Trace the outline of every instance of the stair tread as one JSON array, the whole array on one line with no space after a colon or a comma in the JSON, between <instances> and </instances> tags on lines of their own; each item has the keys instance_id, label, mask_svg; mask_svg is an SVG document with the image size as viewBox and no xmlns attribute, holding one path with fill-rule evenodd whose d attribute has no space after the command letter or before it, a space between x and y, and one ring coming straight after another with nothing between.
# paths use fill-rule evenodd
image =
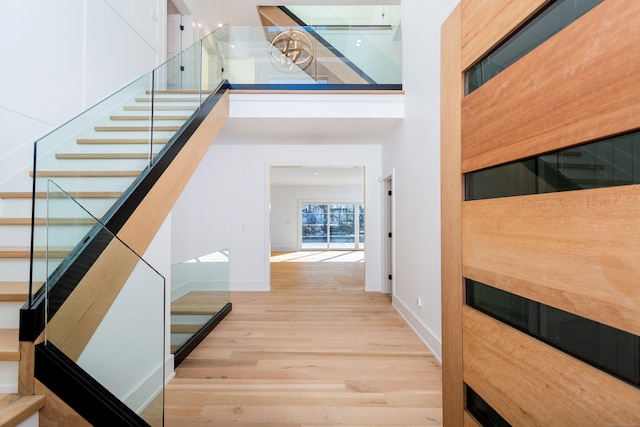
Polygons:
<instances>
[{"instance_id":1,"label":"stair tread","mask_svg":"<svg viewBox=\"0 0 640 427\"><path fill-rule=\"evenodd\" d=\"M153 102L174 102L179 103L188 102L199 103L200 101L199 99L195 97L187 98L162 98L154 97ZM151 98L142 97L140 98L136 98L135 101L138 102L151 102Z\"/></svg>"},{"instance_id":2,"label":"stair tread","mask_svg":"<svg viewBox=\"0 0 640 427\"><path fill-rule=\"evenodd\" d=\"M19 336L18 329L0 329L0 361L20 361L19 343Z\"/></svg>"},{"instance_id":3,"label":"stair tread","mask_svg":"<svg viewBox=\"0 0 640 427\"><path fill-rule=\"evenodd\" d=\"M82 139L77 139L76 142L78 144L127 144L135 145L140 144L149 145L149 139L143 138L84 138ZM169 140L165 138L153 139L153 144L166 144Z\"/></svg>"},{"instance_id":4,"label":"stair tread","mask_svg":"<svg viewBox=\"0 0 640 427\"><path fill-rule=\"evenodd\" d=\"M76 199L89 198L89 199L98 198L119 198L122 194L122 192L98 191L93 192L69 192L68 194L72 197ZM0 199L31 199L33 193L29 192L0 192ZM36 198L47 198L47 192L36 192ZM62 197L62 193L53 193L58 194Z\"/></svg>"},{"instance_id":5,"label":"stair tread","mask_svg":"<svg viewBox=\"0 0 640 427\"><path fill-rule=\"evenodd\" d=\"M38 171L38 176L42 178L43 177L135 177L140 176L141 170L137 170L109 171L98 171L94 170L90 171L73 171ZM33 172L30 172L30 176L33 176Z\"/></svg>"},{"instance_id":6,"label":"stair tread","mask_svg":"<svg viewBox=\"0 0 640 427\"><path fill-rule=\"evenodd\" d=\"M97 132L148 132L151 130L149 126L95 126L94 130ZM166 131L178 131L180 128L180 126L154 126L153 130L157 132Z\"/></svg>"},{"instance_id":7,"label":"stair tread","mask_svg":"<svg viewBox=\"0 0 640 427\"><path fill-rule=\"evenodd\" d=\"M30 258L30 247L8 246L0 246L0 258ZM54 249L49 249L49 256L55 258L65 257L73 248L71 247L66 248L59 247ZM46 255L46 247L36 247L34 250L34 258L44 258Z\"/></svg>"},{"instance_id":8,"label":"stair tread","mask_svg":"<svg viewBox=\"0 0 640 427\"><path fill-rule=\"evenodd\" d=\"M109 117L113 121L125 121L129 120L136 121L150 121L152 117L148 115L142 116L134 115L136 116L120 115L113 115ZM180 115L181 116L173 115L169 116L159 115L154 115L153 120L176 120L174 121L184 120L182 121L189 119L190 116Z\"/></svg>"},{"instance_id":9,"label":"stair tread","mask_svg":"<svg viewBox=\"0 0 640 427\"><path fill-rule=\"evenodd\" d=\"M201 324L172 324L171 327L171 333L173 334L177 334L188 333L192 334L197 332L201 329L203 325Z\"/></svg>"},{"instance_id":10,"label":"stair tread","mask_svg":"<svg viewBox=\"0 0 640 427\"><path fill-rule=\"evenodd\" d=\"M96 221L92 218L49 218L48 220L49 224L56 225L93 225ZM0 218L0 225L21 226L31 226L31 218ZM35 218L35 225L46 225L47 221L47 218Z\"/></svg>"},{"instance_id":11,"label":"stair tread","mask_svg":"<svg viewBox=\"0 0 640 427\"><path fill-rule=\"evenodd\" d=\"M160 94L202 94L207 95L213 92L209 90L187 89L156 89L153 91L155 95ZM151 94L151 90L146 90L146 94Z\"/></svg>"},{"instance_id":12,"label":"stair tread","mask_svg":"<svg viewBox=\"0 0 640 427\"><path fill-rule=\"evenodd\" d=\"M0 425L5 426L15 426L29 417L44 407L46 401L46 397L42 395L21 396L16 394L2 394L0 397Z\"/></svg>"},{"instance_id":13,"label":"stair tread","mask_svg":"<svg viewBox=\"0 0 640 427\"><path fill-rule=\"evenodd\" d=\"M56 153L55 158L61 160L72 160L76 159L83 160L110 160L133 159L141 159L145 160L149 158L149 153Z\"/></svg>"},{"instance_id":14,"label":"stair tread","mask_svg":"<svg viewBox=\"0 0 640 427\"><path fill-rule=\"evenodd\" d=\"M0 301L7 302L26 302L28 298L29 288L29 282L21 282L13 281L11 282L0 282Z\"/></svg>"},{"instance_id":15,"label":"stair tread","mask_svg":"<svg viewBox=\"0 0 640 427\"><path fill-rule=\"evenodd\" d=\"M196 106L190 106L186 105L178 106L163 105L159 106L154 104L154 111L195 111ZM151 105L134 105L132 106L124 106L123 109L125 111L147 111L151 110Z\"/></svg>"}]
</instances>

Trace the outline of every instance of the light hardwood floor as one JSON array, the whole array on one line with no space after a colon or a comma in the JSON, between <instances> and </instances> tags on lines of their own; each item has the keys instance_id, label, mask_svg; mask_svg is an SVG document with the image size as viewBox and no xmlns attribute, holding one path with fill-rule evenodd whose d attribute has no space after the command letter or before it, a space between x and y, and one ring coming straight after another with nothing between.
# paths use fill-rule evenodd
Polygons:
<instances>
[{"instance_id":1,"label":"light hardwood floor","mask_svg":"<svg viewBox=\"0 0 640 427\"><path fill-rule=\"evenodd\" d=\"M178 368L166 391L166 426L249 426L272 427L356 426L425 426L442 424L441 393L441 369L432 355L392 307L388 295L363 292L364 264L358 257L362 253L274 253L272 257L272 291L267 293L232 293L233 310L222 322Z\"/></svg>"}]
</instances>

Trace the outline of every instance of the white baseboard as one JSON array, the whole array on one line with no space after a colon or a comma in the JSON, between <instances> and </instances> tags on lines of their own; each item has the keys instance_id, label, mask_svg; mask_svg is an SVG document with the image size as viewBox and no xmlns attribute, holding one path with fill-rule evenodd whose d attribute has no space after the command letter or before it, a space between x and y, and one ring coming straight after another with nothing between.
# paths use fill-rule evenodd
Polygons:
<instances>
[{"instance_id":1,"label":"white baseboard","mask_svg":"<svg viewBox=\"0 0 640 427\"><path fill-rule=\"evenodd\" d=\"M392 305L404 319L407 323L416 333L421 340L429 349L437 360L439 364L442 364L442 345L441 340L436 337L427 326L423 324L421 320L415 316L401 300L394 296L392 298Z\"/></svg>"}]
</instances>

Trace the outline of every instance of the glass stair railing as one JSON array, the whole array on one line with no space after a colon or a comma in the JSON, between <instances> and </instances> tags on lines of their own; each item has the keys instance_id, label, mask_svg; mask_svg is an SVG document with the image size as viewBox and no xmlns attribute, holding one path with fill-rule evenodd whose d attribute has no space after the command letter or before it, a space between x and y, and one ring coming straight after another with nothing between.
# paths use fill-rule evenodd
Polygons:
<instances>
[{"instance_id":1,"label":"glass stair railing","mask_svg":"<svg viewBox=\"0 0 640 427\"><path fill-rule=\"evenodd\" d=\"M399 7L385 6L279 6L279 8L306 29L318 42L330 47L337 57L350 63L368 79L369 83L386 84L397 84L402 82L402 47L399 23ZM398 15L392 22L393 15Z\"/></svg>"},{"instance_id":2,"label":"glass stair railing","mask_svg":"<svg viewBox=\"0 0 640 427\"><path fill-rule=\"evenodd\" d=\"M104 247L87 274L62 304L57 298L58 292L47 287L45 294L46 303L52 314L45 324L45 343L37 348L37 352L49 354L48 361L54 360L74 374L61 383L61 374L47 365L36 363L36 376L51 390L69 402L79 402L91 395L100 394L116 408L110 417L92 410L82 412L83 404L76 406L86 420L93 424L108 423L112 425L135 424L137 415L150 425L163 425L163 401L165 366L165 279L114 235L53 181L49 179L47 205L47 254L51 255L74 240L92 239L103 243ZM59 256L47 257L47 269L50 277L54 276ZM58 224L56 218L74 217L75 223ZM86 227L91 225L91 231L87 235ZM93 403L86 406L95 407L98 403Z\"/></svg>"},{"instance_id":3,"label":"glass stair railing","mask_svg":"<svg viewBox=\"0 0 640 427\"><path fill-rule=\"evenodd\" d=\"M219 318L224 317L230 309L230 284L229 279L230 257L230 249L223 249L171 266L171 349L175 356L176 365L183 361L185 356L199 343L203 334L196 334L204 328L213 329Z\"/></svg>"},{"instance_id":4,"label":"glass stair railing","mask_svg":"<svg viewBox=\"0 0 640 427\"><path fill-rule=\"evenodd\" d=\"M119 215L130 214L149 190L151 181L158 178L221 97L217 93L224 84L223 65L227 52L220 49L229 33L224 28L213 33L146 75L138 79L38 141L34 145L34 167L32 171L31 254L29 301L21 311L20 341L36 342L44 327L45 342L36 346L35 376L91 423L115 425L162 425L165 351L164 279L117 237Z\"/></svg>"},{"instance_id":5,"label":"glass stair railing","mask_svg":"<svg viewBox=\"0 0 640 427\"><path fill-rule=\"evenodd\" d=\"M48 179L53 179L66 193L79 200L94 217L103 219L114 211L140 179L142 173L153 168L157 159L187 126L201 108L204 102L224 81L222 72L225 53L218 50L223 42L219 38L227 36L228 32L222 30L213 33L177 55L158 68L136 80L35 143L33 179L33 216L37 225L45 215L45 196ZM34 251L39 251L45 240L46 227L36 225L33 234ZM44 283L47 279L47 271L36 263L32 269L31 283ZM30 289L30 304L37 289ZM66 242L73 247L77 242Z\"/></svg>"},{"instance_id":6,"label":"glass stair railing","mask_svg":"<svg viewBox=\"0 0 640 427\"><path fill-rule=\"evenodd\" d=\"M231 28L230 41L232 47L230 51L231 74L230 79L231 85L246 84L283 84L336 85L346 89L353 88L376 90L385 89L397 90L402 88L401 54L402 50L399 28L389 26L389 31L369 30L351 26L329 27L325 25L308 25L284 7L272 6L260 6L258 10L263 27L263 36L258 35L256 28ZM234 63L247 65L245 69L234 67ZM233 70L242 72L235 76Z\"/></svg>"}]
</instances>

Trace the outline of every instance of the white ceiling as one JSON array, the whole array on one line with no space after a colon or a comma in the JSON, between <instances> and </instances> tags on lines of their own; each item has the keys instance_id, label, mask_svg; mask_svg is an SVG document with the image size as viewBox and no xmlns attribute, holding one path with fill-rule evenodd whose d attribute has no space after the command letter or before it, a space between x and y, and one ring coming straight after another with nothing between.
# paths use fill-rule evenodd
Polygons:
<instances>
[{"instance_id":1,"label":"white ceiling","mask_svg":"<svg viewBox=\"0 0 640 427\"><path fill-rule=\"evenodd\" d=\"M260 5L268 6L291 5L384 5L399 5L401 0L285 0L281 1L265 0L173 0L177 7L181 9L185 6L194 17L195 21L203 25L203 33L206 34L217 27L218 23L227 23L233 26L261 26L256 8Z\"/></svg>"},{"instance_id":2,"label":"white ceiling","mask_svg":"<svg viewBox=\"0 0 640 427\"><path fill-rule=\"evenodd\" d=\"M330 185L333 186L364 186L364 167L271 167L271 184L275 186L297 185L314 186Z\"/></svg>"},{"instance_id":3,"label":"white ceiling","mask_svg":"<svg viewBox=\"0 0 640 427\"><path fill-rule=\"evenodd\" d=\"M222 132L230 132L234 134L236 143L245 138L249 141L258 136L262 139L281 135L283 125L287 130L287 135L298 135L301 139L289 138L297 143L331 141L335 143L336 137L349 137L350 143L354 143L353 138L361 139L363 143L372 143L371 139L379 138L391 132L401 120L393 119L378 120L364 119L336 120L306 119L290 120L258 119L229 119ZM234 26L261 26L257 11L257 6L300 5L318 6L323 5L399 5L401 0L287 0L283 1L263 0L172 0L183 14L187 10L202 27L201 36L205 35L217 27L219 23L227 23ZM351 167L271 167L271 185L305 185L316 186L321 185L364 186L364 168L360 166ZM254 121L261 121L258 127Z\"/></svg>"}]
</instances>

